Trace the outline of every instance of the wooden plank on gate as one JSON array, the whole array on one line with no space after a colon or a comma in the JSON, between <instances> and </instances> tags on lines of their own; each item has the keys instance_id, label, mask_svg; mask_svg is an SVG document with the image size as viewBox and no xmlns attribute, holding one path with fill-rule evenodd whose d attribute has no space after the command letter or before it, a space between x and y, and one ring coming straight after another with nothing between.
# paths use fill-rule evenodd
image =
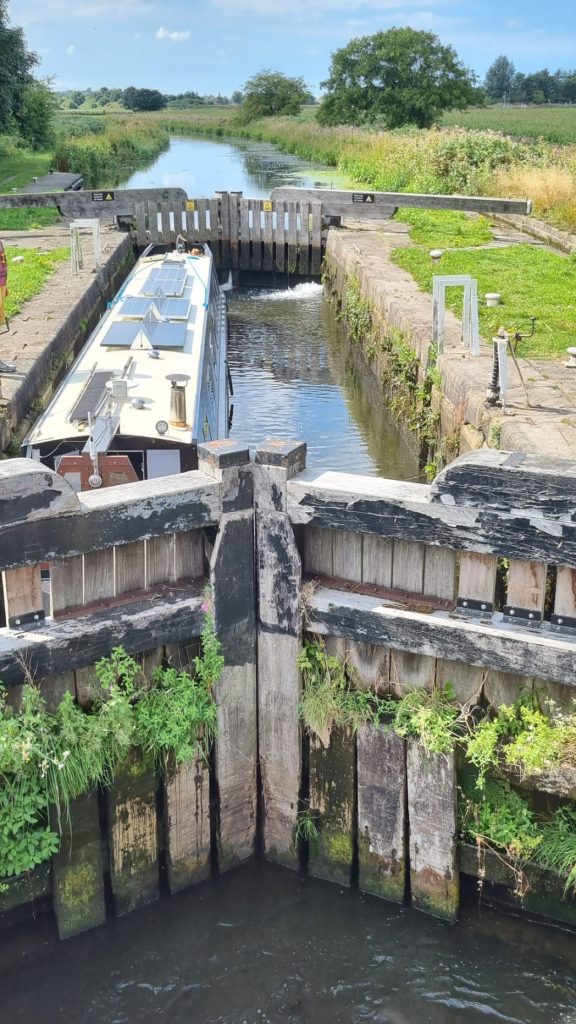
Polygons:
<instances>
[{"instance_id":1,"label":"wooden plank on gate","mask_svg":"<svg viewBox=\"0 0 576 1024\"><path fill-rule=\"evenodd\" d=\"M203 242L210 242L210 229L208 225L209 204L209 200L205 198L200 198L197 200L198 222L198 229L195 238L195 240Z\"/></svg>"},{"instance_id":2,"label":"wooden plank on gate","mask_svg":"<svg viewBox=\"0 0 576 1024\"><path fill-rule=\"evenodd\" d=\"M547 566L541 563L510 559L509 565L506 604L504 610L505 617L517 618L520 611L522 621L541 621L543 615L546 589Z\"/></svg>"},{"instance_id":3,"label":"wooden plank on gate","mask_svg":"<svg viewBox=\"0 0 576 1024\"><path fill-rule=\"evenodd\" d=\"M252 214L251 239L252 243L251 247L250 266L250 270L260 271L262 266L262 246L261 239L262 235L261 228L261 201L257 199L249 201Z\"/></svg>"},{"instance_id":4,"label":"wooden plank on gate","mask_svg":"<svg viewBox=\"0 0 576 1024\"><path fill-rule=\"evenodd\" d=\"M161 240L167 244L174 240L174 235L170 225L170 204L167 202L160 203L161 229Z\"/></svg>"},{"instance_id":5,"label":"wooden plank on gate","mask_svg":"<svg viewBox=\"0 0 576 1024\"><path fill-rule=\"evenodd\" d=\"M222 232L221 237L221 252L222 268L228 271L231 267L231 242L230 219L230 195L227 191L220 193L220 220Z\"/></svg>"},{"instance_id":6,"label":"wooden plank on gate","mask_svg":"<svg viewBox=\"0 0 576 1024\"><path fill-rule=\"evenodd\" d=\"M154 243L160 241L158 226L158 203L151 200L148 204L148 221L149 241Z\"/></svg>"},{"instance_id":7,"label":"wooden plank on gate","mask_svg":"<svg viewBox=\"0 0 576 1024\"><path fill-rule=\"evenodd\" d=\"M196 223L195 200L190 200L186 206L186 232L185 230L186 237L189 242L195 240L197 232ZM194 203L194 209L190 208Z\"/></svg>"},{"instance_id":8,"label":"wooden plank on gate","mask_svg":"<svg viewBox=\"0 0 576 1024\"><path fill-rule=\"evenodd\" d=\"M145 590L145 541L137 541L132 543L116 546L115 551L115 595Z\"/></svg>"},{"instance_id":9,"label":"wooden plank on gate","mask_svg":"<svg viewBox=\"0 0 576 1024\"><path fill-rule=\"evenodd\" d=\"M304 571L308 573L316 573L328 576L333 576L333 557L332 552L334 531L315 527L306 527L304 531Z\"/></svg>"},{"instance_id":10,"label":"wooden plank on gate","mask_svg":"<svg viewBox=\"0 0 576 1024\"><path fill-rule=\"evenodd\" d=\"M239 252L240 224L239 201L236 193L228 194L230 251L230 268L235 271L239 266Z\"/></svg>"},{"instance_id":11,"label":"wooden plank on gate","mask_svg":"<svg viewBox=\"0 0 576 1024\"><path fill-rule=\"evenodd\" d=\"M204 540L202 531L197 530L176 533L174 537L174 579L198 578L203 575L204 567Z\"/></svg>"},{"instance_id":12,"label":"wooden plank on gate","mask_svg":"<svg viewBox=\"0 0 576 1024\"><path fill-rule=\"evenodd\" d=\"M138 246L145 246L147 241L147 205L143 202L138 202L135 206L135 216L137 239Z\"/></svg>"},{"instance_id":13,"label":"wooden plank on gate","mask_svg":"<svg viewBox=\"0 0 576 1024\"><path fill-rule=\"evenodd\" d=\"M356 745L354 735L350 729L332 728L330 735L321 739L313 733L310 738L309 800L310 812L317 827L317 837L310 842L309 857L309 873L316 877L324 878L342 885L350 885L354 850L353 833Z\"/></svg>"},{"instance_id":14,"label":"wooden plank on gate","mask_svg":"<svg viewBox=\"0 0 576 1024\"><path fill-rule=\"evenodd\" d=\"M156 584L173 581L175 568L174 560L175 554L175 546L174 533L150 539L145 542L146 546L146 588L150 588Z\"/></svg>"},{"instance_id":15,"label":"wooden plank on gate","mask_svg":"<svg viewBox=\"0 0 576 1024\"><path fill-rule=\"evenodd\" d=\"M297 274L299 270L297 235L298 204L294 202L287 203L288 225L287 234L288 250L287 257L288 261L287 270L289 274Z\"/></svg>"},{"instance_id":16,"label":"wooden plank on gate","mask_svg":"<svg viewBox=\"0 0 576 1024\"><path fill-rule=\"evenodd\" d=\"M209 200L208 207L210 221L209 236L209 242L217 270L221 268L221 242L222 230L220 220L220 206L219 199L215 197Z\"/></svg>"},{"instance_id":17,"label":"wooden plank on gate","mask_svg":"<svg viewBox=\"0 0 576 1024\"><path fill-rule=\"evenodd\" d=\"M84 604L89 605L114 596L114 548L107 548L84 555Z\"/></svg>"},{"instance_id":18,"label":"wooden plank on gate","mask_svg":"<svg viewBox=\"0 0 576 1024\"><path fill-rule=\"evenodd\" d=\"M110 859L110 874L116 910L118 917L158 898L159 880L155 774L141 763L134 754L130 769L115 778L114 785L107 792Z\"/></svg>"},{"instance_id":19,"label":"wooden plank on gate","mask_svg":"<svg viewBox=\"0 0 576 1024\"><path fill-rule=\"evenodd\" d=\"M462 552L460 559L458 598L458 605L464 610L481 613L490 613L493 609L496 579L497 559L494 555L488 555L475 552Z\"/></svg>"},{"instance_id":20,"label":"wooden plank on gate","mask_svg":"<svg viewBox=\"0 0 576 1024\"><path fill-rule=\"evenodd\" d=\"M210 876L210 815L209 770L207 763L199 758L194 761L179 766L165 784L165 796L167 837L167 877L169 890L173 893Z\"/></svg>"},{"instance_id":21,"label":"wooden plank on gate","mask_svg":"<svg viewBox=\"0 0 576 1024\"><path fill-rule=\"evenodd\" d=\"M53 808L51 814L51 826L61 834L60 847L52 860L53 890L53 900L59 938L65 939L105 923L106 917L102 847L97 793L93 791L72 801L66 813L59 817Z\"/></svg>"},{"instance_id":22,"label":"wooden plank on gate","mask_svg":"<svg viewBox=\"0 0 576 1024\"><path fill-rule=\"evenodd\" d=\"M309 208L311 217L311 252L310 273L316 276L320 276L322 261L322 209L320 204L316 203L312 203Z\"/></svg>"},{"instance_id":23,"label":"wooden plank on gate","mask_svg":"<svg viewBox=\"0 0 576 1024\"><path fill-rule=\"evenodd\" d=\"M409 832L410 879L411 900L414 906L436 917L452 921L457 917L459 901L459 876L457 858L457 795L455 755L428 754L416 740L409 740L407 746L407 780Z\"/></svg>"},{"instance_id":24,"label":"wooden plank on gate","mask_svg":"<svg viewBox=\"0 0 576 1024\"><path fill-rule=\"evenodd\" d=\"M262 234L262 246L263 250L262 257L262 270L269 272L273 270L273 219L272 204L269 200L261 203L263 223Z\"/></svg>"},{"instance_id":25,"label":"wooden plank on gate","mask_svg":"<svg viewBox=\"0 0 576 1024\"><path fill-rule=\"evenodd\" d=\"M66 559L61 559L51 563L50 568L51 615L53 616L70 608L79 607L84 604L83 587L83 556L79 555Z\"/></svg>"},{"instance_id":26,"label":"wooden plank on gate","mask_svg":"<svg viewBox=\"0 0 576 1024\"><path fill-rule=\"evenodd\" d=\"M392 588L419 594L423 592L424 574L424 556L425 549L424 545L409 541L394 540L394 546L393 557Z\"/></svg>"},{"instance_id":27,"label":"wooden plank on gate","mask_svg":"<svg viewBox=\"0 0 576 1024\"><path fill-rule=\"evenodd\" d=\"M286 204L282 202L275 204L276 224L274 230L275 245L274 248L274 270L280 272L284 272L286 265L286 255L285 251L286 237L286 228L285 224L286 210Z\"/></svg>"},{"instance_id":28,"label":"wooden plank on gate","mask_svg":"<svg viewBox=\"0 0 576 1024\"><path fill-rule=\"evenodd\" d=\"M406 878L405 841L406 819L406 769L404 741L393 732L367 723L359 729L357 742L358 798L358 840L359 890L399 903L404 901Z\"/></svg>"},{"instance_id":29,"label":"wooden plank on gate","mask_svg":"<svg viewBox=\"0 0 576 1024\"><path fill-rule=\"evenodd\" d=\"M362 562L362 582L369 583L388 588L392 586L392 571L393 545L392 541L374 535L364 534L363 539Z\"/></svg>"},{"instance_id":30,"label":"wooden plank on gate","mask_svg":"<svg viewBox=\"0 0 576 1024\"><path fill-rule=\"evenodd\" d=\"M344 579L360 582L362 578L362 534L341 530L334 530L333 535L332 558L332 575Z\"/></svg>"},{"instance_id":31,"label":"wooden plank on gate","mask_svg":"<svg viewBox=\"0 0 576 1024\"><path fill-rule=\"evenodd\" d=\"M248 199L241 198L239 203L240 217L240 241L239 268L247 271L250 267L250 240L249 213L250 203Z\"/></svg>"},{"instance_id":32,"label":"wooden plank on gate","mask_svg":"<svg viewBox=\"0 0 576 1024\"><path fill-rule=\"evenodd\" d=\"M300 212L298 223L299 270L299 274L308 274L310 265L310 255L309 251L310 247L309 208L309 203L303 202L299 204Z\"/></svg>"},{"instance_id":33,"label":"wooden plank on gate","mask_svg":"<svg viewBox=\"0 0 576 1024\"><path fill-rule=\"evenodd\" d=\"M425 551L424 582L423 594L451 600L455 599L456 581L456 552L451 549L430 546L426 546Z\"/></svg>"},{"instance_id":34,"label":"wooden plank on gate","mask_svg":"<svg viewBox=\"0 0 576 1024\"><path fill-rule=\"evenodd\" d=\"M554 610L554 614L560 621L556 623L562 627L564 618L572 619L576 624L576 570L561 566L557 570L557 575Z\"/></svg>"},{"instance_id":35,"label":"wooden plank on gate","mask_svg":"<svg viewBox=\"0 0 576 1024\"><path fill-rule=\"evenodd\" d=\"M17 628L21 625L41 620L44 616L43 599L41 577L41 570L39 565L32 565L6 571L2 573L3 582L4 606L7 622L10 628Z\"/></svg>"}]
</instances>

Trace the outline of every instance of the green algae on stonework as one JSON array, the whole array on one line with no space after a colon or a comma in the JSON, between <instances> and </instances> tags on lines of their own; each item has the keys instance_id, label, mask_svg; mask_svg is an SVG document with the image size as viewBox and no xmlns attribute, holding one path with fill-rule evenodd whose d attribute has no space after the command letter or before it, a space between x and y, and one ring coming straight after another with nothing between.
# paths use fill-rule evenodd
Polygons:
<instances>
[{"instance_id":1,"label":"green algae on stonework","mask_svg":"<svg viewBox=\"0 0 576 1024\"><path fill-rule=\"evenodd\" d=\"M459 898L459 874L455 875L451 878L446 878L437 872L430 869L424 869L420 872L410 871L412 902L415 907L436 917L440 917L449 921L455 920L458 914Z\"/></svg>"},{"instance_id":2,"label":"green algae on stonework","mask_svg":"<svg viewBox=\"0 0 576 1024\"><path fill-rule=\"evenodd\" d=\"M88 906L97 894L100 882L98 874L93 864L89 863L84 863L67 869L59 884L59 892L61 901L64 907L71 910L79 910Z\"/></svg>"}]
</instances>

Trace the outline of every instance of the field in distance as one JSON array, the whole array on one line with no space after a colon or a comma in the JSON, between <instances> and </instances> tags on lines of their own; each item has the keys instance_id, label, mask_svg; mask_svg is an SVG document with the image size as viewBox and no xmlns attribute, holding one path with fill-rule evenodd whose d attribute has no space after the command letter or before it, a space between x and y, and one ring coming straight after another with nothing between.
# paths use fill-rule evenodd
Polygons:
<instances>
[{"instance_id":1,"label":"field in distance","mask_svg":"<svg viewBox=\"0 0 576 1024\"><path fill-rule=\"evenodd\" d=\"M576 144L576 106L560 106L546 105L529 107L500 105L484 108L474 108L464 111L452 111L443 115L442 124L446 126L459 126L470 129L499 131L513 136L534 139L543 139L554 144L565 145Z\"/></svg>"}]
</instances>

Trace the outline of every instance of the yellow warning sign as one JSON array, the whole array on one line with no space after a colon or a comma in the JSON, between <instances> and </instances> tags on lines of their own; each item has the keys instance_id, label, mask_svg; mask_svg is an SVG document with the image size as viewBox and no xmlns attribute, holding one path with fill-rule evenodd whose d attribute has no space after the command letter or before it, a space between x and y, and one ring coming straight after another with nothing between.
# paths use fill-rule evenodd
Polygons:
<instances>
[{"instance_id":1,"label":"yellow warning sign","mask_svg":"<svg viewBox=\"0 0 576 1024\"><path fill-rule=\"evenodd\" d=\"M192 200L188 200L187 202L186 200L186 210L189 211L195 211L196 207L196 201Z\"/></svg>"},{"instance_id":2,"label":"yellow warning sign","mask_svg":"<svg viewBox=\"0 0 576 1024\"><path fill-rule=\"evenodd\" d=\"M272 212L273 208L273 204L272 201L268 200L264 200L262 206L264 212Z\"/></svg>"},{"instance_id":3,"label":"yellow warning sign","mask_svg":"<svg viewBox=\"0 0 576 1024\"><path fill-rule=\"evenodd\" d=\"M104 196L104 201L113 201L114 199L114 193L112 192L106 192Z\"/></svg>"}]
</instances>

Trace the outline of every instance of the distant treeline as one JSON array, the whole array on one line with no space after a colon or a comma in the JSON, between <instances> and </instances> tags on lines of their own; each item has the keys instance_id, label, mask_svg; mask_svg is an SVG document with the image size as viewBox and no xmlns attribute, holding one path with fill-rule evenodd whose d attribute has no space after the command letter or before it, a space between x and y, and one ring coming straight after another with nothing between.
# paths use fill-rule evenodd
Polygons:
<instances>
[{"instance_id":1,"label":"distant treeline","mask_svg":"<svg viewBox=\"0 0 576 1024\"><path fill-rule=\"evenodd\" d=\"M230 98L220 94L203 96L191 91L179 94L163 94L159 90L131 87L124 89L103 87L99 89L69 90L55 93L60 108L74 110L81 108L87 109L114 106L120 106L130 110L141 111L158 110L167 108L182 109L193 107L216 105L227 105L233 103L242 103L242 92L234 92Z\"/></svg>"},{"instance_id":2,"label":"distant treeline","mask_svg":"<svg viewBox=\"0 0 576 1024\"><path fill-rule=\"evenodd\" d=\"M487 72L484 84L484 89L489 100L513 103L539 104L548 103L576 103L576 70L558 70L552 73L547 68L528 74L518 72L509 57L502 55L496 59Z\"/></svg>"}]
</instances>

